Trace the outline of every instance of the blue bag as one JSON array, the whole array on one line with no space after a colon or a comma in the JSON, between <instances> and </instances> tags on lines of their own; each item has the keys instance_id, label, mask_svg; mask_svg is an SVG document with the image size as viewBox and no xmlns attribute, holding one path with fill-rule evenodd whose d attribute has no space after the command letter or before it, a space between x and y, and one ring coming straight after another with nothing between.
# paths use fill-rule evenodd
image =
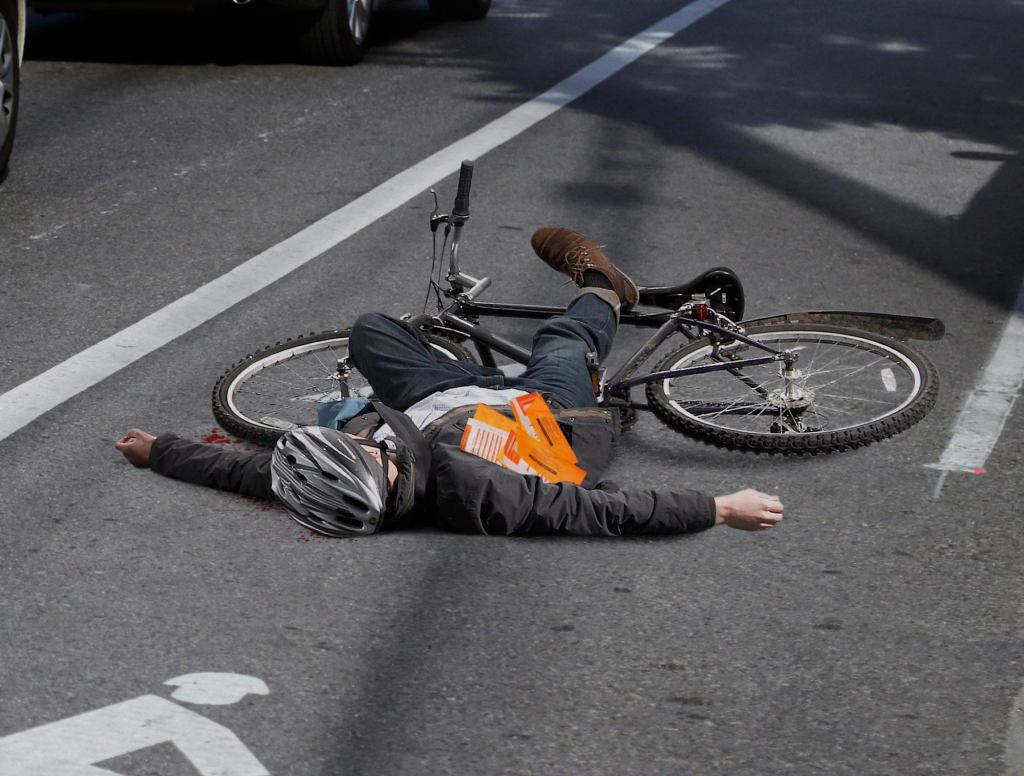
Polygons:
<instances>
[{"instance_id":1,"label":"blue bag","mask_svg":"<svg viewBox=\"0 0 1024 776\"><path fill-rule=\"evenodd\" d=\"M358 396L349 396L340 400L324 402L318 405L318 426L338 430L348 421L367 410L371 405L368 399Z\"/></svg>"}]
</instances>

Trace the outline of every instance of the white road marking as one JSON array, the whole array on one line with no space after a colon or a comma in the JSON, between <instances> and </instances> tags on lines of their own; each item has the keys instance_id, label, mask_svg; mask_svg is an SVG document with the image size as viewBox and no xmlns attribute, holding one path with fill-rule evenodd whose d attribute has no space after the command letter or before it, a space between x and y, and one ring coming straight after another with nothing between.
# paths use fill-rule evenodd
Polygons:
<instances>
[{"instance_id":1,"label":"white road marking","mask_svg":"<svg viewBox=\"0 0 1024 776\"><path fill-rule=\"evenodd\" d=\"M949 471L982 473L989 456L1000 436L1024 381L1024 285L1022 285L1014 307L993 354L976 386L968 396L954 426L954 432L938 463L925 465L943 471L933 495L938 498Z\"/></svg>"},{"instance_id":2,"label":"white road marking","mask_svg":"<svg viewBox=\"0 0 1024 776\"><path fill-rule=\"evenodd\" d=\"M1011 710L1004 750L1004 762L1006 766L1005 776L1024 776L1024 687L1016 698Z\"/></svg>"},{"instance_id":3,"label":"white road marking","mask_svg":"<svg viewBox=\"0 0 1024 776\"><path fill-rule=\"evenodd\" d=\"M145 695L0 738L0 776L101 776L115 773L94 764L170 741L202 776L268 776L269 772L237 736L223 725L156 695ZM266 684L254 677L206 673L180 677L167 683L178 684L188 680L192 694L204 683L209 691L205 698L193 702L221 704L235 702L251 692L267 694ZM236 700L228 700L226 691Z\"/></svg>"},{"instance_id":4,"label":"white road marking","mask_svg":"<svg viewBox=\"0 0 1024 776\"><path fill-rule=\"evenodd\" d=\"M248 695L269 695L269 689L263 680L253 676L220 672L200 672L175 677L164 682L164 685L178 688L170 695L174 699L182 702L200 705L229 705L237 703Z\"/></svg>"},{"instance_id":5,"label":"white road marking","mask_svg":"<svg viewBox=\"0 0 1024 776\"><path fill-rule=\"evenodd\" d=\"M0 395L0 441L8 437L43 414L200 325L316 258L458 169L462 159L477 158L507 142L580 97L650 51L723 5L730 0L695 0L597 59L545 92L395 176L350 203L189 294L33 378Z\"/></svg>"}]
</instances>

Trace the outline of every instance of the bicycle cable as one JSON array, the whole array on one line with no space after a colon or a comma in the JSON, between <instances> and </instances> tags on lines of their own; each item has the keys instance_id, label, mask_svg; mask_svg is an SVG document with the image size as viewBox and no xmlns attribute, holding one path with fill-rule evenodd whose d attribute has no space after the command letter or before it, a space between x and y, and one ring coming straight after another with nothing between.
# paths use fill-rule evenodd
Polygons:
<instances>
[{"instance_id":1,"label":"bicycle cable","mask_svg":"<svg viewBox=\"0 0 1024 776\"><path fill-rule=\"evenodd\" d=\"M434 229L432 236L432 263L430 272L428 276L428 282L422 312L425 315L431 292L433 290L436 300L438 312L442 309L442 304L440 294L440 281L443 268L443 260L439 266L438 259L437 240L437 233ZM446 249L450 227L446 224L441 250L442 258ZM434 279L435 271L436 267L437 280Z\"/></svg>"},{"instance_id":2,"label":"bicycle cable","mask_svg":"<svg viewBox=\"0 0 1024 776\"><path fill-rule=\"evenodd\" d=\"M446 223L445 226L440 255L442 260L438 263L436 280L433 284L435 294L437 311L439 312L443 309L444 305L441 297L442 293L442 277L444 270L444 257L448 251L449 237L451 230L450 224Z\"/></svg>"}]
</instances>

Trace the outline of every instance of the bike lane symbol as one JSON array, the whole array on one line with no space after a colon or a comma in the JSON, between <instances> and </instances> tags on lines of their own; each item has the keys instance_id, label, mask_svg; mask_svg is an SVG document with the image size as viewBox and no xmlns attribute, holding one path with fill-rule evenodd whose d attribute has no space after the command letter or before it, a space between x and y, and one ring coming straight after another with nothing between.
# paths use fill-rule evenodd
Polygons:
<instances>
[{"instance_id":1,"label":"bike lane symbol","mask_svg":"<svg viewBox=\"0 0 1024 776\"><path fill-rule=\"evenodd\" d=\"M157 695L145 695L0 738L0 776L97 776L115 773L94 764L162 743L173 743L202 776L269 776L269 772L231 730L199 714ZM208 705L230 705L250 694L265 695L270 693L265 683L256 677L227 673L196 673L174 678L163 683L177 688L170 697L185 703Z\"/></svg>"}]
</instances>

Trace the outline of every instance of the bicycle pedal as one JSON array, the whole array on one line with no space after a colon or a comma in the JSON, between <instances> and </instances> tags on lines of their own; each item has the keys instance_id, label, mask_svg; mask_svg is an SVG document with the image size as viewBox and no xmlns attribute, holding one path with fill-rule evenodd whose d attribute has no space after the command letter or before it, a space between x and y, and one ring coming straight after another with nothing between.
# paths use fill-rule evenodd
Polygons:
<instances>
[{"instance_id":1,"label":"bicycle pedal","mask_svg":"<svg viewBox=\"0 0 1024 776\"><path fill-rule=\"evenodd\" d=\"M636 408L632 407L623 407L618 409L619 417L619 425L621 430L626 430L635 425L639 418L639 415Z\"/></svg>"},{"instance_id":2,"label":"bicycle pedal","mask_svg":"<svg viewBox=\"0 0 1024 776\"><path fill-rule=\"evenodd\" d=\"M595 396L599 402L602 401L605 370L600 367L599 355L595 352L591 351L586 354L586 365L590 375L592 387Z\"/></svg>"}]
</instances>

